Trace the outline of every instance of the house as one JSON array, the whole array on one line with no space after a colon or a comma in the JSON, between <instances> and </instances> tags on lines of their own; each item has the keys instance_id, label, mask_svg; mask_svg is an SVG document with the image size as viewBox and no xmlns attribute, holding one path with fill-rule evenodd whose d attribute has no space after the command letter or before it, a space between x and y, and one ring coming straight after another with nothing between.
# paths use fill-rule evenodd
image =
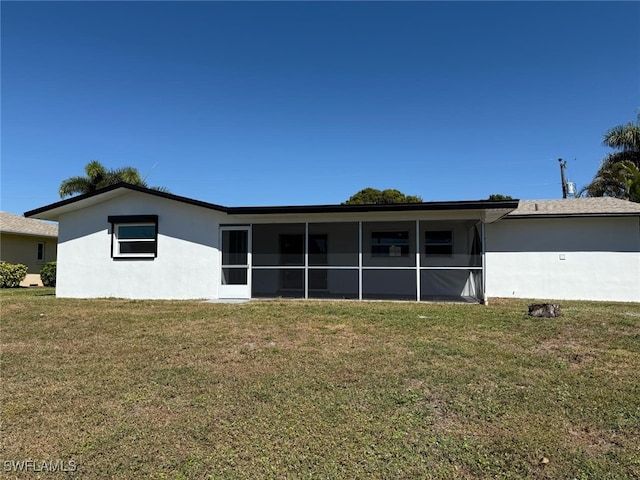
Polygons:
<instances>
[{"instance_id":1,"label":"house","mask_svg":"<svg viewBox=\"0 0 640 480\"><path fill-rule=\"evenodd\" d=\"M58 226L51 223L24 217L0 211L0 260L14 264L23 264L28 267L27 276L20 286L42 286L39 271L45 263L56 260L57 248Z\"/></svg>"},{"instance_id":2,"label":"house","mask_svg":"<svg viewBox=\"0 0 640 480\"><path fill-rule=\"evenodd\" d=\"M266 297L486 301L491 297L640 301L640 205L614 199L579 199L540 201L466 201L387 205L333 205L228 207L120 183L92 193L68 199L28 212L24 216L59 222L57 295L61 297L116 297L146 299L218 299Z\"/></svg>"},{"instance_id":3,"label":"house","mask_svg":"<svg viewBox=\"0 0 640 480\"><path fill-rule=\"evenodd\" d=\"M487 225L486 261L487 283L487 296L495 297L539 298L587 300L640 301L640 204L607 197L599 198L586 198L520 201L517 209L511 212L498 222Z\"/></svg>"}]
</instances>

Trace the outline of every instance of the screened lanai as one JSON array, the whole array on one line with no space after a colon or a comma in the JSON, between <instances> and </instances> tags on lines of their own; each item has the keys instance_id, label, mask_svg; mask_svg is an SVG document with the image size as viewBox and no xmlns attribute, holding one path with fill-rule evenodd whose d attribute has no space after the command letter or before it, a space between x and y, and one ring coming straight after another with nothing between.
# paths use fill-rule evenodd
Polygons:
<instances>
[{"instance_id":1,"label":"screened lanai","mask_svg":"<svg viewBox=\"0 0 640 480\"><path fill-rule=\"evenodd\" d=\"M255 298L264 297L405 300L440 301L480 301L484 299L483 276L483 223L478 220L412 220L408 221L358 221L279 223L262 223L249 225L250 248L247 257L251 296Z\"/></svg>"}]
</instances>

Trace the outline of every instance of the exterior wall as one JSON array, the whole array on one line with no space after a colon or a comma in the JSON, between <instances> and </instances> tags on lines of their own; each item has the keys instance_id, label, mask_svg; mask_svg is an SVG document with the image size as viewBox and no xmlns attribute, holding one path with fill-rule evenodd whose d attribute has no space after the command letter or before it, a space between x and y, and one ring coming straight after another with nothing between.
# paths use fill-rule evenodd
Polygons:
<instances>
[{"instance_id":1,"label":"exterior wall","mask_svg":"<svg viewBox=\"0 0 640 480\"><path fill-rule=\"evenodd\" d=\"M58 268L56 294L60 297L82 298L113 297L139 299L183 299L218 298L219 272L220 257L218 252L220 212L135 192L131 192L115 199L62 215L59 224ZM106 218L112 215L158 215L158 251L156 259L114 259L111 255L111 225Z\"/></svg>"},{"instance_id":2,"label":"exterior wall","mask_svg":"<svg viewBox=\"0 0 640 480\"><path fill-rule=\"evenodd\" d=\"M27 286L35 284L42 287L42 284L39 273L44 264L51 261L55 261L57 257L57 239L49 237L42 237L4 233L0 234L0 252L1 260L15 264L19 263L28 266L27 276L20 286ZM37 260L37 249L38 243L44 243L44 260L40 261Z\"/></svg>"},{"instance_id":3,"label":"exterior wall","mask_svg":"<svg viewBox=\"0 0 640 480\"><path fill-rule=\"evenodd\" d=\"M486 226L486 297L502 297L579 300L640 301L640 219L633 217L592 218L532 219L506 219Z\"/></svg>"},{"instance_id":4,"label":"exterior wall","mask_svg":"<svg viewBox=\"0 0 640 480\"><path fill-rule=\"evenodd\" d=\"M415 299L417 283L415 220L441 223L420 227L417 240L422 244L425 228L443 229L453 220L472 220L462 212L407 212L379 215L369 212L358 214L282 215L228 216L221 212L140 192L132 191L123 195L60 215L59 229L57 296L78 298L113 297L140 299L183 299L220 298L220 224L309 223L309 233L331 233L343 240L355 234L353 221L363 221L362 270L331 271L331 266L353 265L353 254L341 257L329 255L327 277L329 289L353 297L355 275L362 274L363 297L391 295ZM486 226L485 276L487 297L640 301L640 221L637 217L585 218L574 217L559 219L530 218L522 219L504 219ZM138 259L112 258L112 235L108 217L119 215L158 215L158 253L156 258ZM436 262L444 270L420 270L421 297L453 291L451 285L457 285L461 295L469 295L482 284L481 273L466 269L442 279L447 266L459 265L456 257L471 247L473 221L462 224L450 223L454 233L454 260ZM380 259L370 255L371 232L388 227L392 232L399 225L385 222L402 222L409 232L410 256ZM274 239L263 238L265 254L273 256L278 247ZM269 278L280 273L276 269L253 270ZM269 284L278 285L276 279Z\"/></svg>"}]
</instances>

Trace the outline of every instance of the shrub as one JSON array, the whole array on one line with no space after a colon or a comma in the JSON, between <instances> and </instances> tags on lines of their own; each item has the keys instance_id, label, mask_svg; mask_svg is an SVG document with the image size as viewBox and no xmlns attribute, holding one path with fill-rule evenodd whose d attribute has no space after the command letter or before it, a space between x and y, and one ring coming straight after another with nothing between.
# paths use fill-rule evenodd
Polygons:
<instances>
[{"instance_id":1,"label":"shrub","mask_svg":"<svg viewBox=\"0 0 640 480\"><path fill-rule=\"evenodd\" d=\"M0 261L0 288L12 288L19 287L20 282L26 278L28 267L22 264L12 264L4 261Z\"/></svg>"},{"instance_id":2,"label":"shrub","mask_svg":"<svg viewBox=\"0 0 640 480\"><path fill-rule=\"evenodd\" d=\"M53 262L49 262L44 265L40 272L41 280L44 286L51 287L55 287L56 285L57 264L54 260Z\"/></svg>"}]
</instances>

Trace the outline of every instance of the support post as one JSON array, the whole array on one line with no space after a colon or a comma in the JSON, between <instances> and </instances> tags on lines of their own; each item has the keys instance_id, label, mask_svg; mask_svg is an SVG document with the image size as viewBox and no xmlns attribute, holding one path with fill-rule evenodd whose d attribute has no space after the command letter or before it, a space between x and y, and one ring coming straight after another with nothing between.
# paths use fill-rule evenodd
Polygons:
<instances>
[{"instance_id":1,"label":"support post","mask_svg":"<svg viewBox=\"0 0 640 480\"><path fill-rule=\"evenodd\" d=\"M359 228L358 229L358 238L359 236L358 245L358 251L359 249L358 258L358 278L359 276L358 285L358 296L359 300L363 300L363 269L362 271L363 263L363 230L362 221L359 221L358 224Z\"/></svg>"},{"instance_id":2,"label":"support post","mask_svg":"<svg viewBox=\"0 0 640 480\"><path fill-rule=\"evenodd\" d=\"M416 235L415 234L416 248L415 260L416 262L416 301L421 301L421 283L420 256L421 252L420 235L420 221L416 219L415 223Z\"/></svg>"},{"instance_id":3,"label":"support post","mask_svg":"<svg viewBox=\"0 0 640 480\"><path fill-rule=\"evenodd\" d=\"M484 305L488 305L487 291L486 278L487 280L486 269L486 224L483 218L481 221L481 241L482 245L481 254L482 276L482 300Z\"/></svg>"}]
</instances>

